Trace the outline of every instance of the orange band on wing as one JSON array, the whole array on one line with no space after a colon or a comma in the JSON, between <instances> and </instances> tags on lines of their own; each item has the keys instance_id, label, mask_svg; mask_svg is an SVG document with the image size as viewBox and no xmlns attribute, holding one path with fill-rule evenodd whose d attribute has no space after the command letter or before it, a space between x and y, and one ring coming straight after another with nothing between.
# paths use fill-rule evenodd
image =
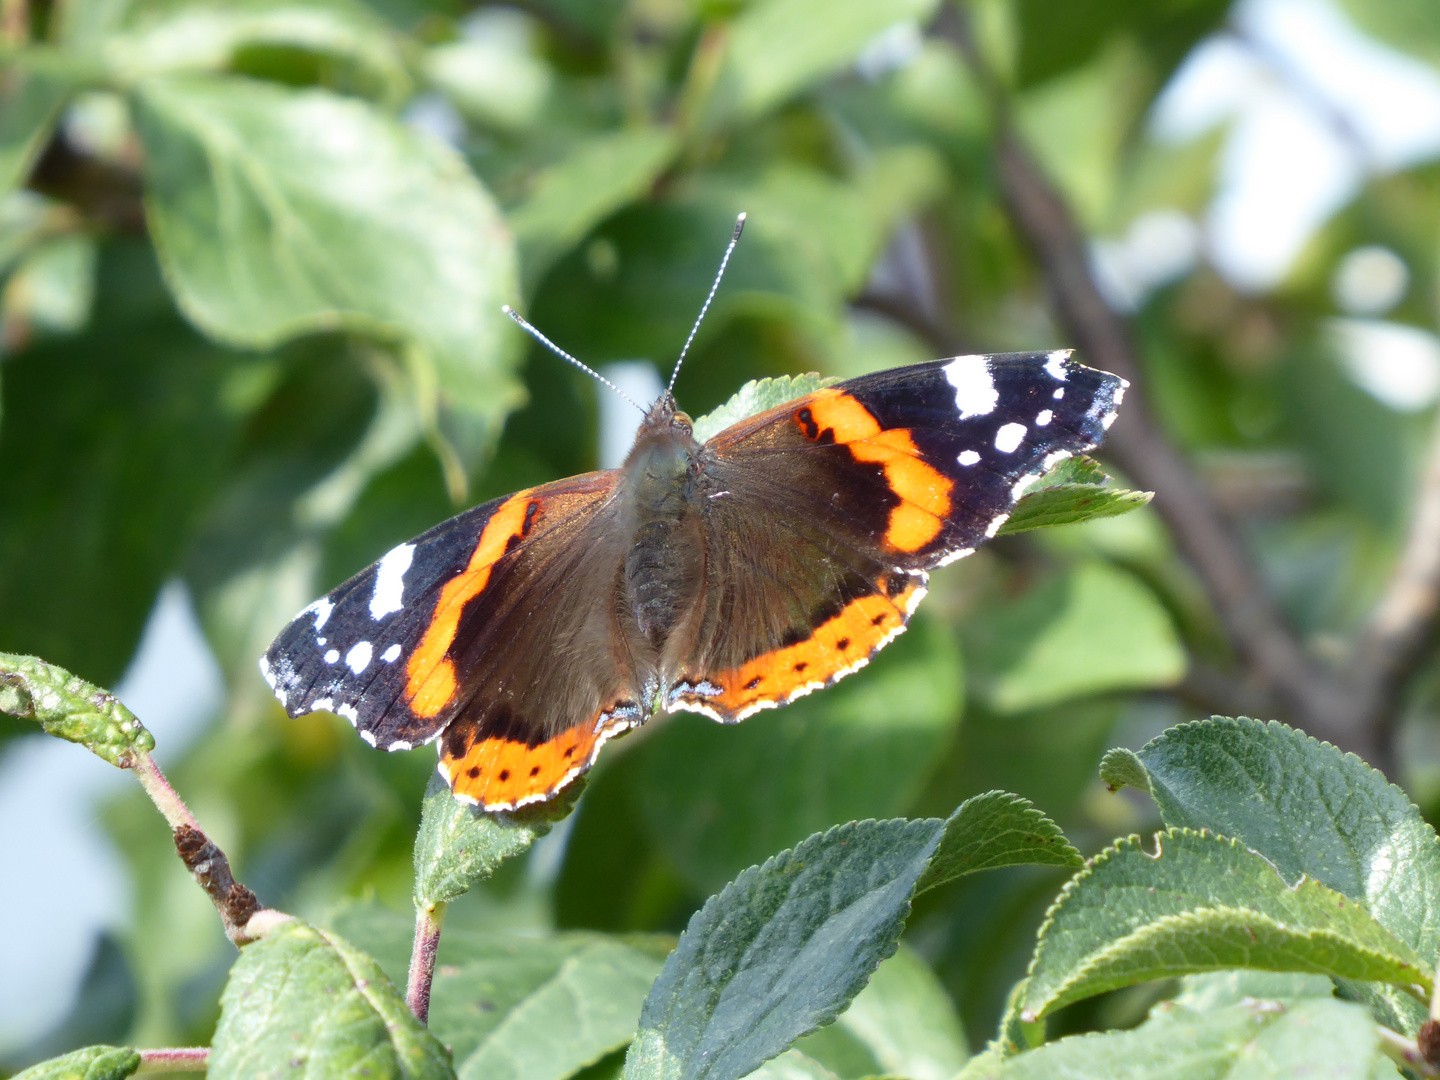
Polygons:
<instances>
[{"instance_id":1,"label":"orange band on wing","mask_svg":"<svg viewBox=\"0 0 1440 1080\"><path fill-rule=\"evenodd\" d=\"M534 746L499 736L472 742L462 757L455 757L443 750L440 767L455 795L488 810L512 809L549 798L591 765L604 741L634 725L629 719L610 718L602 712L581 724L566 730L550 740Z\"/></svg>"},{"instance_id":2,"label":"orange band on wing","mask_svg":"<svg viewBox=\"0 0 1440 1080\"><path fill-rule=\"evenodd\" d=\"M710 713L726 720L741 719L760 708L783 704L863 666L875 652L903 628L923 589L923 577L913 578L898 595L889 598L884 591L856 599L831 618L818 626L807 640L757 656L737 669L703 676L710 688L705 692L689 689L678 696L679 707Z\"/></svg>"},{"instance_id":3,"label":"orange band on wing","mask_svg":"<svg viewBox=\"0 0 1440 1080\"><path fill-rule=\"evenodd\" d=\"M534 512L528 490L512 496L499 506L486 523L466 569L444 585L426 631L407 663L406 698L412 711L419 717L434 717L453 699L457 686L455 666L447 654L454 641L465 605L484 590L489 581L493 564L505 553L512 539L525 536L533 523Z\"/></svg>"},{"instance_id":4,"label":"orange band on wing","mask_svg":"<svg viewBox=\"0 0 1440 1080\"><path fill-rule=\"evenodd\" d=\"M891 510L885 538L891 549L908 552L918 551L937 537L952 506L953 481L925 462L909 431L903 428L883 429L873 415L853 396L832 388L817 392L796 414L796 423L809 440L819 440L824 432L830 432L835 442L846 446L856 461L881 464L888 487L902 501Z\"/></svg>"}]
</instances>

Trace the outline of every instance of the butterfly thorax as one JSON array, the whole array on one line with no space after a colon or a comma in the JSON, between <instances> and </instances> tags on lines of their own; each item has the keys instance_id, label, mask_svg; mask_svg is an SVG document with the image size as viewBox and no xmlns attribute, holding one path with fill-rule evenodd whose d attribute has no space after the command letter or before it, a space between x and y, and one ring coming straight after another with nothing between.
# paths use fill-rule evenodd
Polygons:
<instances>
[{"instance_id":1,"label":"butterfly thorax","mask_svg":"<svg viewBox=\"0 0 1440 1080\"><path fill-rule=\"evenodd\" d=\"M677 410L668 393L650 409L637 435L636 442L622 468L624 495L630 514L630 545L623 568L624 599L642 635L659 651L693 605L700 589L704 565L703 532L699 516L695 512L695 487L700 478L699 461L701 446L692 436L690 418Z\"/></svg>"}]
</instances>

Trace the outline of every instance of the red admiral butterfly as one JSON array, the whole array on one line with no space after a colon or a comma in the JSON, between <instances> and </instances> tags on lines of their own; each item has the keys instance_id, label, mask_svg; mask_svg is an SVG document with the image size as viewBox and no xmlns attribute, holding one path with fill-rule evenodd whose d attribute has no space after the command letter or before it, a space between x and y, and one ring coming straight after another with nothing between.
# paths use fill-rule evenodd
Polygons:
<instances>
[{"instance_id":1,"label":"red admiral butterfly","mask_svg":"<svg viewBox=\"0 0 1440 1080\"><path fill-rule=\"evenodd\" d=\"M663 711L690 710L729 724L819 689L860 668L902 630L926 591L927 571L969 554L1004 523L1025 487L1060 460L1095 446L1115 417L1127 383L1055 352L953 357L850 379L749 417L700 443L668 390L648 410L623 467L550 483L472 508L400 546L298 614L260 659L261 671L291 716L326 709L348 718L369 744L394 751L439 739L440 770L458 797L493 811L549 799L592 764L603 742Z\"/></svg>"}]
</instances>

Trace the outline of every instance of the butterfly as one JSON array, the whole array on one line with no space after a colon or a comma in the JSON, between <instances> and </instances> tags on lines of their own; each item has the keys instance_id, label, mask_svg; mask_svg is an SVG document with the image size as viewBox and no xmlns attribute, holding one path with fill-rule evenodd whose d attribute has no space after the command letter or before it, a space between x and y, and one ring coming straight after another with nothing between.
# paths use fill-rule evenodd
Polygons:
<instances>
[{"instance_id":1,"label":"butterfly","mask_svg":"<svg viewBox=\"0 0 1440 1080\"><path fill-rule=\"evenodd\" d=\"M260 659L261 672L290 716L324 709L346 717L372 746L395 751L438 740L440 772L457 797L491 812L550 799L593 763L603 743L664 711L688 710L727 724L790 702L856 671L904 629L926 591L929 571L969 554L1003 525L1027 485L1063 459L1096 446L1116 416L1127 382L1076 362L1064 351L951 357L840 381L740 420L702 443L668 389L644 413L633 447L621 467L544 484L467 510L395 549L299 613Z\"/></svg>"}]
</instances>

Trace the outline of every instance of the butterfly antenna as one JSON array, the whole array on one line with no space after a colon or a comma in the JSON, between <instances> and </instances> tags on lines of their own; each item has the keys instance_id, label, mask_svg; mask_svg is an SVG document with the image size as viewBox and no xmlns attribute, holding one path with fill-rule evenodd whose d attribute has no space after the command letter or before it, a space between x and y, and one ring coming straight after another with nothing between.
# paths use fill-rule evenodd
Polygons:
<instances>
[{"instance_id":1,"label":"butterfly antenna","mask_svg":"<svg viewBox=\"0 0 1440 1080\"><path fill-rule=\"evenodd\" d=\"M525 331L556 354L588 374L595 379L609 388L644 414L646 410L626 394L619 387L590 367L555 344L517 312L508 305L503 305L502 310Z\"/></svg>"},{"instance_id":2,"label":"butterfly antenna","mask_svg":"<svg viewBox=\"0 0 1440 1080\"><path fill-rule=\"evenodd\" d=\"M747 215L742 212L737 218L733 233L722 259L714 281L674 367L667 388L667 395L671 392L682 363L715 296L726 269L729 260L741 236Z\"/></svg>"}]
</instances>

